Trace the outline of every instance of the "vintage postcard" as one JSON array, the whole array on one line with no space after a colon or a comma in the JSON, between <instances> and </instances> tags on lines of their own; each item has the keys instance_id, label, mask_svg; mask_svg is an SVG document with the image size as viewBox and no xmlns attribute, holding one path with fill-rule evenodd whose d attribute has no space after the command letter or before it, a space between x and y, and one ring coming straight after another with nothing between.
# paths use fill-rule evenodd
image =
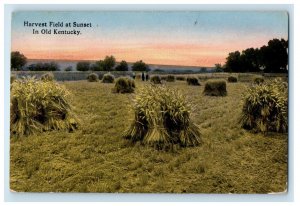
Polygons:
<instances>
[{"instance_id":1,"label":"vintage postcard","mask_svg":"<svg viewBox=\"0 0 300 206\"><path fill-rule=\"evenodd\" d=\"M12 13L11 30L10 137L10 190L16 192L80 192L103 193L167 193L274 194L287 192L288 180L288 13L283 11L17 11Z\"/></svg>"}]
</instances>

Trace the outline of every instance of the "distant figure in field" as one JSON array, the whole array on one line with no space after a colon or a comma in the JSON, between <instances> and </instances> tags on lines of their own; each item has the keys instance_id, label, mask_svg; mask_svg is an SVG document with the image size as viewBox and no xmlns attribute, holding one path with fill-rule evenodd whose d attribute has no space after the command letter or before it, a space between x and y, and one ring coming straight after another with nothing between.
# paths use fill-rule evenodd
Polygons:
<instances>
[{"instance_id":1,"label":"distant figure in field","mask_svg":"<svg viewBox=\"0 0 300 206\"><path fill-rule=\"evenodd\" d=\"M136 76L134 72L132 73L132 77L134 80Z\"/></svg>"},{"instance_id":2,"label":"distant figure in field","mask_svg":"<svg viewBox=\"0 0 300 206\"><path fill-rule=\"evenodd\" d=\"M149 75L150 74L146 73L146 81L150 80L149 79Z\"/></svg>"},{"instance_id":3,"label":"distant figure in field","mask_svg":"<svg viewBox=\"0 0 300 206\"><path fill-rule=\"evenodd\" d=\"M142 81L145 81L145 75L143 71L142 76Z\"/></svg>"}]
</instances>

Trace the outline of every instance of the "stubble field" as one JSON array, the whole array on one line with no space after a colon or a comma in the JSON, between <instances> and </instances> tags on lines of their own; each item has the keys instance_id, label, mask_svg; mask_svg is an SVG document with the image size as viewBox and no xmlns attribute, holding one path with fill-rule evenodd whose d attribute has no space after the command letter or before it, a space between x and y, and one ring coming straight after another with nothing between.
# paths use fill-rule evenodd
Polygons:
<instances>
[{"instance_id":1,"label":"stubble field","mask_svg":"<svg viewBox=\"0 0 300 206\"><path fill-rule=\"evenodd\" d=\"M71 93L71 104L80 121L80 126L78 130L72 133L56 131L21 138L11 137L10 144L10 186L13 191L48 192L133 192L212 193L260 193L283 192L287 187L287 168L288 134L272 133L263 134L250 132L241 128L239 121L242 108L241 100L242 94L250 83L227 83L228 96L223 97L212 97L203 95L203 81L201 86L188 86L185 81L167 82L166 86L178 89L185 95L188 102L193 105L192 120L199 126L204 143L196 147L179 148L174 151L162 151L139 144L131 144L126 140L121 138L121 134L128 128L134 117L134 113L132 109L134 94L118 94L110 92L115 85L96 82L79 81L61 82ZM135 94L145 85L150 83L137 80Z\"/></svg>"}]
</instances>

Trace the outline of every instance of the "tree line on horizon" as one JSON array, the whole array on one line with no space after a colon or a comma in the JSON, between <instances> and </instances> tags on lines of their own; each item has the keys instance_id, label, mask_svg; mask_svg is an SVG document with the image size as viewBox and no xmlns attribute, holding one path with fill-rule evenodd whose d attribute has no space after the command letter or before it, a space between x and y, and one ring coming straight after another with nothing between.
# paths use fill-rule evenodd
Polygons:
<instances>
[{"instance_id":1,"label":"tree line on horizon","mask_svg":"<svg viewBox=\"0 0 300 206\"><path fill-rule=\"evenodd\" d=\"M128 63L124 60L117 64L115 57L111 55L112 56L107 56L102 60L96 61L95 63L91 63L88 61L81 61L77 62L76 66L76 70L79 71L128 71L129 67ZM11 69L16 71L23 70L27 62L27 57L18 51L14 51L12 52L11 53ZM39 62L35 64L31 64L26 67L30 71L59 71L59 65L55 62L53 61L48 63ZM131 66L132 71L149 71L150 69L148 65L141 60L140 60L136 62ZM69 66L64 69L64 71L71 71L73 67Z\"/></svg>"},{"instance_id":2,"label":"tree line on horizon","mask_svg":"<svg viewBox=\"0 0 300 206\"><path fill-rule=\"evenodd\" d=\"M81 61L77 63L76 67L77 71L127 71L129 70L129 66L127 62L124 60L123 60L118 64L117 65L115 57L111 55L112 56L106 56L103 60L95 61L97 62L91 64L89 61ZM150 71L150 69L148 65L141 60L140 60L136 62L131 66L132 71Z\"/></svg>"},{"instance_id":3,"label":"tree line on horizon","mask_svg":"<svg viewBox=\"0 0 300 206\"><path fill-rule=\"evenodd\" d=\"M286 73L288 70L287 65L288 67L288 40L280 39L280 40L275 38L269 41L267 45L263 45L262 47L258 48L248 48L242 51L236 51L229 53L226 59L226 62L222 67L221 64L216 64L216 68L220 70L221 68L225 72L255 72L278 73Z\"/></svg>"},{"instance_id":4,"label":"tree line on horizon","mask_svg":"<svg viewBox=\"0 0 300 206\"><path fill-rule=\"evenodd\" d=\"M271 39L268 44L258 48L247 48L241 52L239 51L230 52L226 58L226 61L224 65L219 64L215 64L215 72L238 72L236 73L250 72L283 73L288 72L288 41L283 39ZM124 60L117 64L115 57L111 55L112 56L107 56L102 60L97 61L94 63L87 61L81 61L77 62L76 69L78 71L129 71L129 64ZM27 62L27 58L23 54L18 51L13 51L11 54L11 70L22 70ZM45 63L39 62L39 63L28 65L27 69L31 71L59 71L59 65L55 62ZM131 66L132 71L150 71L149 66L140 59ZM71 71L72 67L71 66L64 69L64 71Z\"/></svg>"}]
</instances>

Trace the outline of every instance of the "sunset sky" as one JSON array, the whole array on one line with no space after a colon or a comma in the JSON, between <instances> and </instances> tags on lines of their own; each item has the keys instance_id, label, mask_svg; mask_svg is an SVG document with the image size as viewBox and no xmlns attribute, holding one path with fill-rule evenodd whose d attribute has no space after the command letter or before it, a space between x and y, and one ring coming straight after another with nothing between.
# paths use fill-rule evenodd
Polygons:
<instances>
[{"instance_id":1,"label":"sunset sky","mask_svg":"<svg viewBox=\"0 0 300 206\"><path fill-rule=\"evenodd\" d=\"M225 12L200 11L196 12L138 12L94 11L90 12L17 12L12 15L12 51L20 51L29 59L57 59L80 60L101 60L107 55L114 55L118 61L125 60L129 62L134 62L141 59L147 63L154 64L199 66L213 66L217 63L224 63L229 52L245 49L251 47L260 47L273 38L281 38L288 39L288 16L286 12L236 12L231 11ZM49 21L68 23L66 22L92 23L92 28L83 28L49 27ZM35 23L47 23L47 29L52 29L52 34L32 34L33 28L37 30L44 29L41 27L24 27L24 21ZM64 30L80 30L81 35L53 35L53 29Z\"/></svg>"}]
</instances>

